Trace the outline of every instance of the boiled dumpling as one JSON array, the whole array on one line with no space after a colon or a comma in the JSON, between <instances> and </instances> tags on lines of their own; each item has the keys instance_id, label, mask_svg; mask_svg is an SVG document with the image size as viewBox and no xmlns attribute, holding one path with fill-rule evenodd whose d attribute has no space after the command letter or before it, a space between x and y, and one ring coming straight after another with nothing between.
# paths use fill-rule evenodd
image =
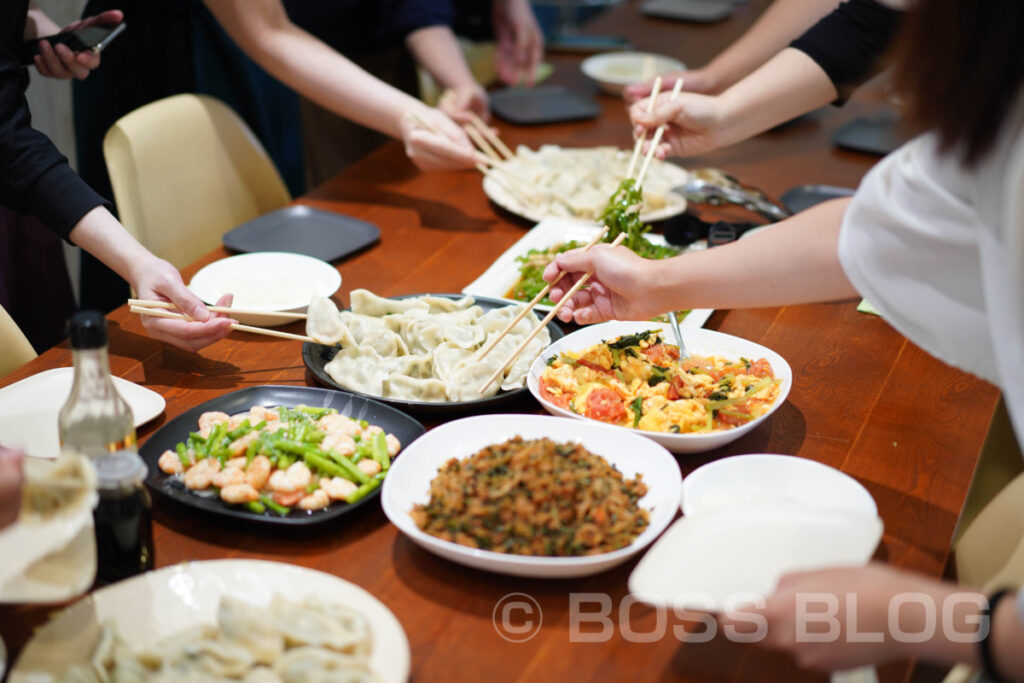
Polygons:
<instances>
[{"instance_id":1,"label":"boiled dumpling","mask_svg":"<svg viewBox=\"0 0 1024 683\"><path fill-rule=\"evenodd\" d=\"M290 603L277 596L272 604L273 621L278 631L284 636L286 643L289 647L313 646L328 648L337 652L350 653L363 653L368 651L370 639L369 624L360 613L338 605L328 609L315 600L309 599L301 603Z\"/></svg>"},{"instance_id":2,"label":"boiled dumpling","mask_svg":"<svg viewBox=\"0 0 1024 683\"><path fill-rule=\"evenodd\" d=\"M529 370L537 356L550 344L550 334L546 327L533 338L508 369L501 385L502 390L512 390L524 386ZM516 348L521 343L521 339L516 339ZM504 358L508 358L510 354L505 354Z\"/></svg>"},{"instance_id":3,"label":"boiled dumpling","mask_svg":"<svg viewBox=\"0 0 1024 683\"><path fill-rule=\"evenodd\" d=\"M221 600L218 610L218 621L225 637L248 650L256 662L262 664L272 664L284 650L284 638L266 618L266 610L253 606L225 595Z\"/></svg>"},{"instance_id":4,"label":"boiled dumpling","mask_svg":"<svg viewBox=\"0 0 1024 683\"><path fill-rule=\"evenodd\" d=\"M341 349L335 356L324 368L331 378L342 387L363 393L378 396L383 396L383 383L387 376L387 371L383 368L381 356L373 348L356 346Z\"/></svg>"},{"instance_id":5,"label":"boiled dumpling","mask_svg":"<svg viewBox=\"0 0 1024 683\"><path fill-rule=\"evenodd\" d=\"M238 678L254 665L254 658L247 649L233 642L217 639L199 639L183 647L178 658L165 664L165 668L213 676Z\"/></svg>"},{"instance_id":6,"label":"boiled dumpling","mask_svg":"<svg viewBox=\"0 0 1024 683\"><path fill-rule=\"evenodd\" d=\"M320 344L329 345L341 344L346 345L351 345L352 341L348 330L341 317L337 308L332 300L321 296L314 296L307 310L306 329L306 334Z\"/></svg>"},{"instance_id":7,"label":"boiled dumpling","mask_svg":"<svg viewBox=\"0 0 1024 683\"><path fill-rule=\"evenodd\" d=\"M503 361L504 357L497 357L493 352L479 362L470 361L458 367L446 384L446 392L450 401L470 401L492 396L498 392L501 384L501 377L495 380L485 390L480 391L484 384L494 373Z\"/></svg>"},{"instance_id":8,"label":"boiled dumpling","mask_svg":"<svg viewBox=\"0 0 1024 683\"><path fill-rule=\"evenodd\" d=\"M446 342L435 347L432 354L434 372L441 381L447 383L458 368L463 364L472 360L478 352L474 350L468 350L450 342Z\"/></svg>"},{"instance_id":9,"label":"boiled dumpling","mask_svg":"<svg viewBox=\"0 0 1024 683\"><path fill-rule=\"evenodd\" d=\"M475 303L475 299L468 295L456 300L456 299L426 295L416 298L428 304L430 313L448 313L469 308Z\"/></svg>"},{"instance_id":10,"label":"boiled dumpling","mask_svg":"<svg viewBox=\"0 0 1024 683\"><path fill-rule=\"evenodd\" d=\"M430 305L419 298L397 299L390 299L379 296L365 289L357 289L350 292L351 308L353 313L377 317L395 313L403 313L412 309L421 309L429 312Z\"/></svg>"},{"instance_id":11,"label":"boiled dumpling","mask_svg":"<svg viewBox=\"0 0 1024 683\"><path fill-rule=\"evenodd\" d=\"M436 378L422 379L412 378L393 372L387 377L388 392L386 396L397 399L432 402L442 402L446 400L446 387L444 382Z\"/></svg>"},{"instance_id":12,"label":"boiled dumpling","mask_svg":"<svg viewBox=\"0 0 1024 683\"><path fill-rule=\"evenodd\" d=\"M427 379L433 376L433 364L431 358L424 356L411 354L392 358L386 358L382 359L382 367L388 374L397 373L410 377L420 379Z\"/></svg>"},{"instance_id":13,"label":"boiled dumpling","mask_svg":"<svg viewBox=\"0 0 1024 683\"><path fill-rule=\"evenodd\" d=\"M275 665L274 672L286 683L354 683L371 682L376 680L368 668L364 658L357 656L341 654L314 647L300 647L288 651Z\"/></svg>"}]
</instances>

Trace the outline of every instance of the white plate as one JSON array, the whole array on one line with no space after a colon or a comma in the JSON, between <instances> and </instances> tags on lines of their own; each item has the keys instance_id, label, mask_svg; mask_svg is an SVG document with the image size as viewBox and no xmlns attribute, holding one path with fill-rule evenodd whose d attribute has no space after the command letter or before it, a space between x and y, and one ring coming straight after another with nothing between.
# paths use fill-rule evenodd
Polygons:
<instances>
[{"instance_id":1,"label":"white plate","mask_svg":"<svg viewBox=\"0 0 1024 683\"><path fill-rule=\"evenodd\" d=\"M505 299L511 303L521 303L505 297L507 293L519 280L519 263L515 259L533 249L541 250L570 241L585 243L592 239L599 229L595 224L562 218L549 218L540 222L494 261L483 274L461 290L465 294ZM701 327L713 313L713 309L694 309L679 323L686 327ZM667 244L663 235L649 232L646 236L652 243L663 246ZM683 249L684 252L704 250L707 245L702 241ZM551 306L539 305L534 309L543 312L550 311Z\"/></svg>"},{"instance_id":2,"label":"white plate","mask_svg":"<svg viewBox=\"0 0 1024 683\"><path fill-rule=\"evenodd\" d=\"M814 510L812 514L790 510L747 509L684 517L676 522L644 557L631 574L628 585L631 594L643 602L664 607L717 612L729 607L731 599L749 604L753 596L765 598L773 593L780 577L787 572L842 566L861 566L870 559L882 535L882 522L878 517Z\"/></svg>"},{"instance_id":3,"label":"white plate","mask_svg":"<svg viewBox=\"0 0 1024 683\"><path fill-rule=\"evenodd\" d=\"M0 389L0 444L10 447L17 447L36 457L57 458L60 453L57 420L59 411L70 394L75 369L64 367L41 372ZM118 377L113 377L114 384L118 392L131 406L136 428L159 416L164 411L165 401L161 395L149 389Z\"/></svg>"},{"instance_id":4,"label":"white plate","mask_svg":"<svg viewBox=\"0 0 1024 683\"><path fill-rule=\"evenodd\" d=\"M339 271L327 262L304 255L284 252L256 252L229 257L209 264L194 275L188 287L207 304L214 304L225 292L234 294L233 307L266 312L305 312L313 295L329 297L340 288L342 279ZM235 314L233 318L244 324L266 327L281 326L294 321L256 314Z\"/></svg>"},{"instance_id":5,"label":"white plate","mask_svg":"<svg viewBox=\"0 0 1024 683\"><path fill-rule=\"evenodd\" d=\"M594 55L581 62L581 70L588 77L595 81L604 92L616 96L620 96L625 86L644 83L653 80L656 76L672 71L677 71L685 69L684 63L670 57L653 53L633 52L613 52Z\"/></svg>"},{"instance_id":6,"label":"white plate","mask_svg":"<svg viewBox=\"0 0 1024 683\"><path fill-rule=\"evenodd\" d=\"M410 539L427 550L452 561L472 567L504 574L542 578L559 578L589 576L620 564L650 544L668 525L674 516L680 495L680 470L675 460L664 448L627 432L596 423L582 424L545 416L527 415L488 415L461 419L438 426L408 446L392 466L383 486L382 503L385 514ZM578 557L541 557L514 555L472 548L437 538L419 530L409 514L415 504L428 502L430 483L437 474L438 468L453 457L466 458L488 445L498 444L517 435L529 439L546 437L559 442L578 442L619 469L627 479L641 473L649 491L638 503L650 512L650 524L628 547L602 554Z\"/></svg>"},{"instance_id":7,"label":"white plate","mask_svg":"<svg viewBox=\"0 0 1024 683\"><path fill-rule=\"evenodd\" d=\"M300 600L308 596L345 605L363 613L370 622L374 646L371 655L371 667L379 680L395 683L407 681L410 669L410 652L408 642L400 623L386 606L362 588L336 577L309 569L280 563L250 560L219 560L181 564L138 576L101 589L62 612L36 633L24 650L11 672L10 683L23 683L55 680L53 675L88 657L96 643L99 623L113 619L122 638L135 648L151 645L167 637L204 624L214 624L220 597L227 595L257 606L268 605L275 594L290 600Z\"/></svg>"},{"instance_id":8,"label":"white plate","mask_svg":"<svg viewBox=\"0 0 1024 683\"><path fill-rule=\"evenodd\" d=\"M809 459L793 456L769 454L751 454L723 458L697 468L684 480L681 509L684 515L708 514L724 510L759 509L819 509L873 517L877 515L877 507L870 493L858 481L837 469Z\"/></svg>"},{"instance_id":9,"label":"white plate","mask_svg":"<svg viewBox=\"0 0 1024 683\"><path fill-rule=\"evenodd\" d=\"M767 413L733 429L706 433L676 434L639 430L612 425L613 429L642 435L664 446L674 453L691 453L711 450L732 442L760 425L785 402L792 384L792 371L787 362L778 354L764 346L730 335L701 328L685 328L684 341L690 355L705 356L716 355L731 359L743 357L755 359L764 357L770 364L775 377L782 380L778 397ZM539 379L547 365L547 358L566 351L582 351L603 341L647 330L658 330L668 343L672 343L672 332L667 324L650 322L626 321L612 321L582 328L549 346L534 362L527 377L527 387L548 412L590 423L594 420L558 407L541 398Z\"/></svg>"},{"instance_id":10,"label":"white plate","mask_svg":"<svg viewBox=\"0 0 1024 683\"><path fill-rule=\"evenodd\" d=\"M567 220L564 216L556 216L545 215L536 207L523 205L522 201L508 191L505 186L489 176L484 176L482 183L483 189L488 198L507 211L523 218L537 222L552 218ZM641 221L648 223L662 221L685 212L687 203L683 195L670 190L665 196L667 204L655 210L644 211L640 216ZM688 178L688 172L677 165L653 158L647 175L664 176L672 188L684 186Z\"/></svg>"}]
</instances>

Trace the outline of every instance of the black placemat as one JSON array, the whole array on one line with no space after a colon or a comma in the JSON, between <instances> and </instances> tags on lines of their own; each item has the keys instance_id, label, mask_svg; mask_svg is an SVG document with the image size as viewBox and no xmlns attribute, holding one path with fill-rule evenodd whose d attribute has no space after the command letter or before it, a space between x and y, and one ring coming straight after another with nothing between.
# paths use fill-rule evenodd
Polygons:
<instances>
[{"instance_id":1,"label":"black placemat","mask_svg":"<svg viewBox=\"0 0 1024 683\"><path fill-rule=\"evenodd\" d=\"M543 86L532 88L510 88L492 93L490 97L490 106L495 115L509 122L523 125L551 123L596 118L601 114L601 107L596 101L589 97L560 86Z\"/></svg>"},{"instance_id":2,"label":"black placemat","mask_svg":"<svg viewBox=\"0 0 1024 683\"><path fill-rule=\"evenodd\" d=\"M226 248L240 252L276 251L298 253L328 261L333 261L364 248L378 241L380 237L379 229L373 224L354 218L301 205L292 205L260 216L233 229L223 236L223 243Z\"/></svg>"}]
</instances>

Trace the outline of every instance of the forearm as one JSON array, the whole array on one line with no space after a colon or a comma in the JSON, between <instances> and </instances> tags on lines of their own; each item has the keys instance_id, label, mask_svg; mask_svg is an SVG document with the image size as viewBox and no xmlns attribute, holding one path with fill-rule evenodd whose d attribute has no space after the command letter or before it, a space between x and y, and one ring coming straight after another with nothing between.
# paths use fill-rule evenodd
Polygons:
<instances>
[{"instance_id":1,"label":"forearm","mask_svg":"<svg viewBox=\"0 0 1024 683\"><path fill-rule=\"evenodd\" d=\"M722 91L736 83L754 71L827 14L839 5L839 0L775 0L749 30L711 61L704 69L713 75L717 91Z\"/></svg>"},{"instance_id":2,"label":"forearm","mask_svg":"<svg viewBox=\"0 0 1024 683\"><path fill-rule=\"evenodd\" d=\"M406 44L418 64L425 68L443 88L455 88L474 84L475 80L466 62L455 35L448 26L430 26L410 33L406 39Z\"/></svg>"},{"instance_id":3,"label":"forearm","mask_svg":"<svg viewBox=\"0 0 1024 683\"><path fill-rule=\"evenodd\" d=\"M53 35L59 33L61 28L38 7L35 2L30 2L25 28L24 37L25 41L35 39L40 37Z\"/></svg>"},{"instance_id":4,"label":"forearm","mask_svg":"<svg viewBox=\"0 0 1024 683\"><path fill-rule=\"evenodd\" d=\"M82 217L71 231L69 237L72 242L97 258L119 275L133 285L137 282L140 273L153 263L157 258L136 240L105 207L97 206Z\"/></svg>"},{"instance_id":5,"label":"forearm","mask_svg":"<svg viewBox=\"0 0 1024 683\"><path fill-rule=\"evenodd\" d=\"M858 295L841 268L837 251L839 229L849 200L843 199L825 203L794 216L757 235L723 246L653 263L648 275L651 297L659 311L683 308L705 308L724 309L762 307L848 299Z\"/></svg>"},{"instance_id":6,"label":"forearm","mask_svg":"<svg viewBox=\"0 0 1024 683\"><path fill-rule=\"evenodd\" d=\"M811 58L799 50L786 48L768 62L719 96L719 147L743 140L833 101L838 93L825 71Z\"/></svg>"}]
</instances>

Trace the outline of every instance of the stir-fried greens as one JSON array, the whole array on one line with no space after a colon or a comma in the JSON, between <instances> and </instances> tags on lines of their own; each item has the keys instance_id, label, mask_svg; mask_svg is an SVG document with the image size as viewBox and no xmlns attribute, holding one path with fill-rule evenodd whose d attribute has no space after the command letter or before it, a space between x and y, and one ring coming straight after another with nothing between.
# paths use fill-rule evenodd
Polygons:
<instances>
[{"instance_id":1,"label":"stir-fried greens","mask_svg":"<svg viewBox=\"0 0 1024 683\"><path fill-rule=\"evenodd\" d=\"M517 436L503 443L487 447L466 459L450 459L431 482L431 501L415 507L410 514L418 527L427 533L466 546L513 554L552 556L592 555L612 551L629 545L649 525L649 513L637 504L648 490L640 475L629 481L615 467L578 444L555 443L549 439L527 440Z\"/></svg>"},{"instance_id":2,"label":"stir-fried greens","mask_svg":"<svg viewBox=\"0 0 1024 683\"><path fill-rule=\"evenodd\" d=\"M626 234L624 245L642 257L652 259L662 259L677 255L679 251L671 247L656 245L643 235L650 230L650 226L643 224L640 218L640 210L643 200L642 192L633 179L625 179L620 185L609 201L608 205L601 216L601 222L609 228L603 241L610 243L616 239L621 232Z\"/></svg>"}]
</instances>

